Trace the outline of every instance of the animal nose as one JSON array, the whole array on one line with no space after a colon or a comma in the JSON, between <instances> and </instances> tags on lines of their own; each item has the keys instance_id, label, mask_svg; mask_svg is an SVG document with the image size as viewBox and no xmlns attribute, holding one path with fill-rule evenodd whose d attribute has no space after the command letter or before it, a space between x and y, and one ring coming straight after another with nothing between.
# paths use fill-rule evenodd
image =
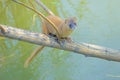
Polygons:
<instances>
[{"instance_id":1,"label":"animal nose","mask_svg":"<svg viewBox=\"0 0 120 80\"><path fill-rule=\"evenodd\" d=\"M69 27L72 29L75 29L76 25L76 23L72 23L70 25L69 23Z\"/></svg>"}]
</instances>

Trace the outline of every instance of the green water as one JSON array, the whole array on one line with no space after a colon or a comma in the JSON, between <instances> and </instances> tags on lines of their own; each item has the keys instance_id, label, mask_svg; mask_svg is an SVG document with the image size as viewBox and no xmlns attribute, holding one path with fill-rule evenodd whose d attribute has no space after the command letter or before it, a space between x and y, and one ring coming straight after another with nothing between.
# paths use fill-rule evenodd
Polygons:
<instances>
[{"instance_id":1,"label":"green water","mask_svg":"<svg viewBox=\"0 0 120 80\"><path fill-rule=\"evenodd\" d=\"M20 41L10 39L6 38L0 37L0 80L120 80L120 68L119 70L120 63L118 62L108 61L96 58L88 57L86 57L82 55L71 52L55 49L46 47L39 55L38 54L26 70L23 66L25 61L30 54L37 46L37 45L32 44ZM119 23L120 19L120 11L119 6L120 0L42 0L44 3L46 5L57 15L64 19L70 16L74 16L77 17L78 21L77 28L73 33L71 36L74 41L79 43L80 42L84 42L103 46L115 49L119 49L120 43L120 30L119 32L120 27ZM41 21L38 15L33 12L15 3L10 0L0 0L0 24L10 25L11 26L23 29L38 32L42 31L41 30L40 25L41 25ZM48 15L34 2L33 2L36 6L43 14ZM29 5L28 0L27 0L20 0L23 2Z\"/></svg>"}]
</instances>

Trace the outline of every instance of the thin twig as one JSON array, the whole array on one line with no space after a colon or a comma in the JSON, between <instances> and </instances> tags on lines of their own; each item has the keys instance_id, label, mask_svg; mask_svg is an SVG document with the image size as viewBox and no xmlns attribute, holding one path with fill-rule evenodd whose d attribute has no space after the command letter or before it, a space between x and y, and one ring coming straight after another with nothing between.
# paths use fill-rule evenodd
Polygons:
<instances>
[{"instance_id":1,"label":"thin twig","mask_svg":"<svg viewBox=\"0 0 120 80\"><path fill-rule=\"evenodd\" d=\"M51 10L44 5L40 0L35 0L37 4L41 6L49 15L54 15L53 11L52 13Z\"/></svg>"}]
</instances>

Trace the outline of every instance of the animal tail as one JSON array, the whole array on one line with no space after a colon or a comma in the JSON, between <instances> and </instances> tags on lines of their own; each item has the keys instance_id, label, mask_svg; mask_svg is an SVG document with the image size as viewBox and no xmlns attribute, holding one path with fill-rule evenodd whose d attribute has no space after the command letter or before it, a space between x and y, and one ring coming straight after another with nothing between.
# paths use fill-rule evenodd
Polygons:
<instances>
[{"instance_id":1,"label":"animal tail","mask_svg":"<svg viewBox=\"0 0 120 80\"><path fill-rule=\"evenodd\" d=\"M28 58L25 62L24 64L24 68L27 68L30 63L33 59L44 47L45 46L41 46L39 47L35 50L34 51Z\"/></svg>"},{"instance_id":2,"label":"animal tail","mask_svg":"<svg viewBox=\"0 0 120 80\"><path fill-rule=\"evenodd\" d=\"M39 0L35 0L39 6L40 5L49 15L56 15L48 8Z\"/></svg>"}]
</instances>

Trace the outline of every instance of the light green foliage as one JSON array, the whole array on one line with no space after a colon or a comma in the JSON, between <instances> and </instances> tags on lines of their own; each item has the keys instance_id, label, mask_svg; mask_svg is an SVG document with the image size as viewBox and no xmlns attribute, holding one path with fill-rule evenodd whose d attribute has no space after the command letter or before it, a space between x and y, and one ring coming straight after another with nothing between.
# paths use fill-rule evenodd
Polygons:
<instances>
[{"instance_id":1,"label":"light green foliage","mask_svg":"<svg viewBox=\"0 0 120 80\"><path fill-rule=\"evenodd\" d=\"M37 47L36 46L32 44L24 42L6 38L0 37L0 80L37 80L41 79L42 80L49 80L54 78L59 79L57 78L63 79L67 79L69 75L65 75L69 73L70 72L65 71L68 65L64 61L67 56L68 52L58 50L50 48L46 48L36 57L35 57L33 61L27 69L26 70L23 66L25 61L33 50ZM10 0L0 0L0 24L3 24L19 28L23 29L28 30L39 32L41 31L40 24L41 26L41 21L39 17L39 16L30 10ZM47 6L51 8L51 9L56 15L56 11L53 10L56 8L57 1L50 2L50 6L47 0L46 3L44 0L43 1ZM29 5L28 0L20 0L23 2ZM64 74L60 75L63 70L64 72L65 70ZM34 3L37 7L38 8L39 8L39 6ZM46 14L46 13L41 10L42 12ZM45 76L47 75L48 77ZM59 71L58 69L59 67ZM41 8L39 9L40 10Z\"/></svg>"}]
</instances>

